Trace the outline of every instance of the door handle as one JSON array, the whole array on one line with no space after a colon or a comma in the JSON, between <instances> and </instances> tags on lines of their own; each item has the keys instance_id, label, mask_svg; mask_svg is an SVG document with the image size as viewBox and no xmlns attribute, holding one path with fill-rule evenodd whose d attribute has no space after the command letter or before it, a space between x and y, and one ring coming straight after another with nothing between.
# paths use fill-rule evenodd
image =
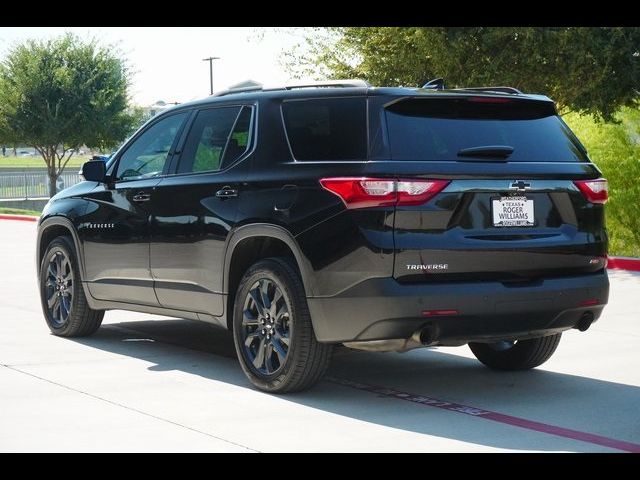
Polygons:
<instances>
[{"instance_id":1,"label":"door handle","mask_svg":"<svg viewBox=\"0 0 640 480\"><path fill-rule=\"evenodd\" d=\"M230 187L226 186L216 192L216 197L224 199L225 198L237 197L238 195L238 190L234 189Z\"/></svg>"},{"instance_id":2,"label":"door handle","mask_svg":"<svg viewBox=\"0 0 640 480\"><path fill-rule=\"evenodd\" d=\"M133 196L133 201L136 202L145 202L150 200L151 196L149 193L141 192L139 192Z\"/></svg>"}]
</instances>

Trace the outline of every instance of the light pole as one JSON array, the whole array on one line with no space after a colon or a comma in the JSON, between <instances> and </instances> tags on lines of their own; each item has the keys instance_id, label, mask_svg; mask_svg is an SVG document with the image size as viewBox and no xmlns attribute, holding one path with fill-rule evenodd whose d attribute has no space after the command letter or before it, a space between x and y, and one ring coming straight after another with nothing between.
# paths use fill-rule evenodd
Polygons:
<instances>
[{"instance_id":1,"label":"light pole","mask_svg":"<svg viewBox=\"0 0 640 480\"><path fill-rule=\"evenodd\" d=\"M210 57L203 59L203 61L207 61L209 62L210 70L210 94L213 94L213 61L221 58L219 57Z\"/></svg>"}]
</instances>

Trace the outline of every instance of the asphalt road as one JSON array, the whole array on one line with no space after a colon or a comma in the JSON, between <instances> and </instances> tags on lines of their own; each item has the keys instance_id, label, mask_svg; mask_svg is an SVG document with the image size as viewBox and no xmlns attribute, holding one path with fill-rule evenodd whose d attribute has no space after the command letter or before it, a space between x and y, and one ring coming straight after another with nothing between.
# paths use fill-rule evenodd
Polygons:
<instances>
[{"instance_id":1,"label":"asphalt road","mask_svg":"<svg viewBox=\"0 0 640 480\"><path fill-rule=\"evenodd\" d=\"M640 452L640 306L635 298L640 292L640 273L611 272L611 301L602 318L587 333L567 332L552 360L531 372L497 373L480 366L466 347L419 350L404 354L371 354L340 349L335 355L328 379L309 392L285 396L266 395L251 388L237 363L229 333L206 324L125 312L107 312L102 328L91 338L71 340L51 336L42 318L35 280L34 249L35 223L0 220L0 270L3 274L0 314L0 451L220 451L243 452L302 451L501 451Z\"/></svg>"}]
</instances>

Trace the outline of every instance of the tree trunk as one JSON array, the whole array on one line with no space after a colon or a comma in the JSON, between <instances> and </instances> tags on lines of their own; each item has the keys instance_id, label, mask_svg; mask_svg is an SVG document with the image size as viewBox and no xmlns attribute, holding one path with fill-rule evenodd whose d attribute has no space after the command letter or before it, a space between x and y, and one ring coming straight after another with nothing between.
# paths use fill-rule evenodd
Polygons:
<instances>
[{"instance_id":1,"label":"tree trunk","mask_svg":"<svg viewBox=\"0 0 640 480\"><path fill-rule=\"evenodd\" d=\"M49 183L49 197L53 197L57 192L57 176L54 172L48 171Z\"/></svg>"}]
</instances>

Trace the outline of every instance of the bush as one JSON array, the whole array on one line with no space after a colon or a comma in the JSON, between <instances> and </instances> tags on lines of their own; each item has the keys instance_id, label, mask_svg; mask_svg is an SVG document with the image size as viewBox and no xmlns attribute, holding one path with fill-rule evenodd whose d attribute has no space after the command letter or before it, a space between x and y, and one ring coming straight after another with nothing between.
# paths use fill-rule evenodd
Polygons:
<instances>
[{"instance_id":1,"label":"bush","mask_svg":"<svg viewBox=\"0 0 640 480\"><path fill-rule=\"evenodd\" d=\"M564 116L565 120L586 147L593 162L602 170L603 174L609 181L610 200L607 205L607 224L610 240L609 250L611 255L632 256L640 257L640 110L624 108L615 116L621 123L607 123L595 122L592 118L571 113Z\"/></svg>"}]
</instances>

